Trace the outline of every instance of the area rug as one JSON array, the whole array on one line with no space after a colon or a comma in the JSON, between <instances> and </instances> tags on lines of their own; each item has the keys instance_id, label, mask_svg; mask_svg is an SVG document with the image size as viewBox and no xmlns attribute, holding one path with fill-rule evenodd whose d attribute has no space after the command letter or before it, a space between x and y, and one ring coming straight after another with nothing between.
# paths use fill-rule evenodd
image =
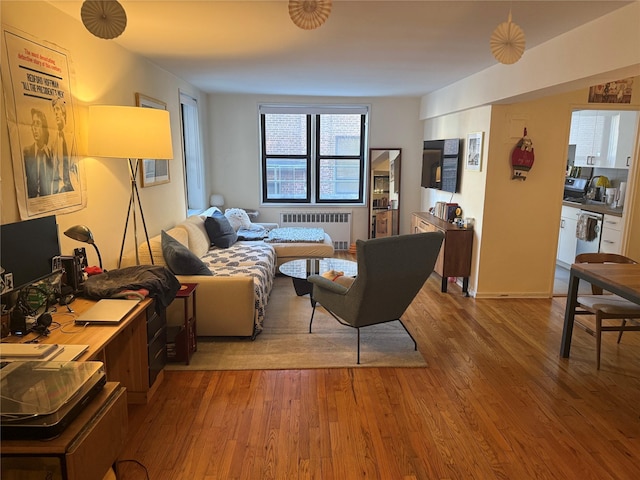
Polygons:
<instances>
[{"instance_id":1,"label":"area rug","mask_svg":"<svg viewBox=\"0 0 640 480\"><path fill-rule=\"evenodd\" d=\"M189 365L170 363L165 368L169 370L229 370L294 369L354 367L423 367L428 366L419 351L415 351L413 342L400 323L396 322L361 328L361 364L357 364L357 330L341 325L321 307L317 307L313 323L313 333L309 334L309 322L311 311L309 296L296 297L290 277L277 276L267 307L263 331L253 340L242 338L199 337L197 350L194 354Z\"/></svg>"}]
</instances>

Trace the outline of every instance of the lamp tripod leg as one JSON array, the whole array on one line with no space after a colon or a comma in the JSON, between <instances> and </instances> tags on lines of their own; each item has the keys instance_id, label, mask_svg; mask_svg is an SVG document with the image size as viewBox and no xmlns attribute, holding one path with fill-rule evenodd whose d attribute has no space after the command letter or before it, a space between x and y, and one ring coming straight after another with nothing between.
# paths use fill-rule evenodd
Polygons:
<instances>
[{"instance_id":1,"label":"lamp tripod leg","mask_svg":"<svg viewBox=\"0 0 640 480\"><path fill-rule=\"evenodd\" d=\"M130 196L130 199L126 218L123 236L118 264L118 268L121 268L121 264L123 255L127 232L130 215L133 202L133 191ZM136 249L136 258L138 264L138 260L137 247Z\"/></svg>"},{"instance_id":2,"label":"lamp tripod leg","mask_svg":"<svg viewBox=\"0 0 640 480\"><path fill-rule=\"evenodd\" d=\"M152 265L156 264L154 262L153 256L150 245L148 233L145 220L141 202L140 199L138 190L136 182L134 183L135 188L135 192L138 202L139 210L145 235L145 239L148 247L151 263Z\"/></svg>"}]
</instances>

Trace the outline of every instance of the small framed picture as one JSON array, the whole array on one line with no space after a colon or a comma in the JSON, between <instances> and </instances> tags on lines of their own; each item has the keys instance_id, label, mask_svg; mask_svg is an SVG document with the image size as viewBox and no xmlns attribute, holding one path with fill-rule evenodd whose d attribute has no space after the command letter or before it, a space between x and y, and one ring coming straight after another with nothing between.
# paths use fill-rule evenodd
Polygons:
<instances>
[{"instance_id":1,"label":"small framed picture","mask_svg":"<svg viewBox=\"0 0 640 480\"><path fill-rule=\"evenodd\" d=\"M466 170L481 171L482 156L483 148L483 138L484 132L476 132L468 134L467 139Z\"/></svg>"},{"instance_id":2,"label":"small framed picture","mask_svg":"<svg viewBox=\"0 0 640 480\"><path fill-rule=\"evenodd\" d=\"M163 184L170 182L169 165L168 160L145 159L141 159L140 165L141 183L142 188ZM166 110L166 103L136 92L136 106L140 107Z\"/></svg>"}]
</instances>

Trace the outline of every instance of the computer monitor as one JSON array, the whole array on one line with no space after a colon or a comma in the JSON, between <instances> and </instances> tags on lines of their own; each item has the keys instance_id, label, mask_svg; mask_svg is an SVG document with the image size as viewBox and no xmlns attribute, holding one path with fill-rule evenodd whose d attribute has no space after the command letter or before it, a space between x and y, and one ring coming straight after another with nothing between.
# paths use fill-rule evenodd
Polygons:
<instances>
[{"instance_id":1,"label":"computer monitor","mask_svg":"<svg viewBox=\"0 0 640 480\"><path fill-rule=\"evenodd\" d=\"M57 225L55 215L8 224L0 225L0 262L5 280L5 290L1 293L6 293L12 290L18 290L49 276L53 273L52 262L53 257L60 256L60 249ZM11 282L6 281L10 273Z\"/></svg>"}]
</instances>

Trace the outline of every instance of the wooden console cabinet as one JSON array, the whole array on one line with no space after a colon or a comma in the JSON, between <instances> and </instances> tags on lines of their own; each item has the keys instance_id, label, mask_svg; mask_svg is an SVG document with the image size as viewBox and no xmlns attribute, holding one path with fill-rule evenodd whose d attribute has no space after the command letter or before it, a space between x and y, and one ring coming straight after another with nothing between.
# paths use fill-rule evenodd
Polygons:
<instances>
[{"instance_id":1,"label":"wooden console cabinet","mask_svg":"<svg viewBox=\"0 0 640 480\"><path fill-rule=\"evenodd\" d=\"M412 232L416 233L436 231L441 231L445 237L434 270L442 277L441 292L447 292L448 277L463 277L463 292L468 295L468 285L471 268L473 233L473 228L458 227L427 212L414 212L412 216Z\"/></svg>"}]
</instances>

